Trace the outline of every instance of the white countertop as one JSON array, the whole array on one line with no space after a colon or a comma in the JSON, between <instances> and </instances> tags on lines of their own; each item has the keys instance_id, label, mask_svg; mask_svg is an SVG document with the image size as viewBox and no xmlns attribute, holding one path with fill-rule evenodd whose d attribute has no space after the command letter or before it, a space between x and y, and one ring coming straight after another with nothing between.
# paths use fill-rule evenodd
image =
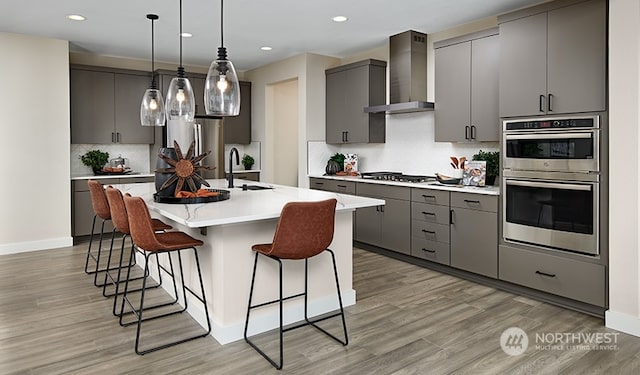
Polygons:
<instances>
[{"instance_id":1,"label":"white countertop","mask_svg":"<svg viewBox=\"0 0 640 375\"><path fill-rule=\"evenodd\" d=\"M156 191L154 183L121 184L113 185L124 193L127 192L135 196L142 196L151 210L176 222L194 228L239 223L278 218L283 207L287 202L298 201L315 201L333 198L338 200L336 211L353 210L357 208L385 205L385 200L300 188L262 183L239 179L234 180L235 188L228 189L226 179L216 179L208 181L212 188L229 190L231 194L230 199L224 201L196 204L170 204L154 202L153 195ZM244 191L240 188L244 184L274 187L268 190L253 190Z\"/></svg>"},{"instance_id":2,"label":"white countertop","mask_svg":"<svg viewBox=\"0 0 640 375\"><path fill-rule=\"evenodd\" d=\"M361 183L367 183L409 187L414 188L420 188L451 191L458 192L472 193L497 196L501 194L498 186L494 186L477 187L475 186L446 185L436 182L424 182L418 183L393 181L366 179L359 177L339 176L317 175L310 175L307 177L315 178L319 178L336 180L351 181Z\"/></svg>"},{"instance_id":3,"label":"white countertop","mask_svg":"<svg viewBox=\"0 0 640 375\"><path fill-rule=\"evenodd\" d=\"M124 178L147 177L155 177L155 173L135 173L117 175L83 175L71 176L71 180L86 180L93 179L97 180L102 179L119 179Z\"/></svg>"}]
</instances>

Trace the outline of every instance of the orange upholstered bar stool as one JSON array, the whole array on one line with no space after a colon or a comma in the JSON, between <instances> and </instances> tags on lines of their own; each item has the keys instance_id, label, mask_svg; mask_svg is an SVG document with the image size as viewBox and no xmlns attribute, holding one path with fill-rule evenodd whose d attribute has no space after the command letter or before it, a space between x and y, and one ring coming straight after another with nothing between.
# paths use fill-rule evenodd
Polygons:
<instances>
[{"instance_id":1,"label":"orange upholstered bar stool","mask_svg":"<svg viewBox=\"0 0 640 375\"><path fill-rule=\"evenodd\" d=\"M130 229L126 209L121 191L109 185L105 191L111 214L111 218L115 228L118 232L122 234L122 239L119 260L117 270L117 275L113 275L116 273L109 270L111 265L112 257L112 252L109 253L103 286L103 295L106 297L115 296L113 304L113 314L117 315L116 307L118 299L117 296L122 293L119 287L122 280L122 266L125 247L125 239L130 236ZM154 231L162 231L171 229L172 227L157 219L152 219L152 227ZM161 273L159 269L158 282L155 287L161 286L162 280ZM114 285L114 292L111 294L107 293L107 286ZM135 245L132 240L131 252L135 251ZM161 267L157 258L158 267Z\"/></svg>"},{"instance_id":2,"label":"orange upholstered bar stool","mask_svg":"<svg viewBox=\"0 0 640 375\"><path fill-rule=\"evenodd\" d=\"M88 185L90 193L92 205L94 212L91 235L89 243L85 265L85 273L90 274L94 274L94 285L99 286L103 286L97 284L97 276L99 272L106 271L106 268L100 268L100 262L102 251L102 245L104 234L104 227L106 222L111 220L111 214L109 206L103 186L95 180L88 180ZM95 227L97 218L101 218L101 227L97 253L95 256L92 251L92 247L95 234ZM89 260L92 259L95 263L95 268L89 270ZM112 237L111 248L113 245L113 237L115 234L115 228L112 233Z\"/></svg>"},{"instance_id":3,"label":"orange upholstered bar stool","mask_svg":"<svg viewBox=\"0 0 640 375\"><path fill-rule=\"evenodd\" d=\"M137 324L135 347L136 353L141 355L146 353L207 336L211 332L211 327L202 276L196 246L202 246L203 242L179 231L164 232L158 233L154 232L151 218L146 204L142 198L138 197L125 196L124 201L132 239L138 249L144 251L145 259L144 276L139 298L139 306L134 306L130 299L129 280L131 267L128 268L120 312L120 324L124 326L132 324ZM150 256L159 253L177 253L178 263L182 292L180 296L184 299L181 310L168 312L148 317L143 317L144 312L167 304L145 307L144 305L147 286L149 260ZM206 332L144 349L140 350L140 339L143 322L154 319L166 317L186 311L187 307L187 292L203 304L208 327ZM192 250L198 275L200 291L199 295L185 285L181 252L188 249ZM136 316L137 320L133 322L125 323L123 319L125 315L125 305L129 306L131 312ZM128 264L132 266L133 251Z\"/></svg>"},{"instance_id":4,"label":"orange upholstered bar stool","mask_svg":"<svg viewBox=\"0 0 640 375\"><path fill-rule=\"evenodd\" d=\"M327 248L333 240L335 217L336 198L323 201L315 202L290 202L283 207L272 243L268 244L259 244L252 246L255 256L244 334L245 341L250 345L277 369L282 369L283 363L283 332L309 325L314 327L345 346L349 344L334 252ZM339 312L314 320L308 318L308 259L321 253L326 250L331 255L340 310ZM279 342L280 358L278 364L251 341L247 335L250 315L251 310L269 305L279 303ZM252 305L252 300L255 281L256 270L259 254L277 262L279 266L279 298L271 301ZM282 260L305 260L305 278L304 293L283 297ZM298 297L304 297L304 308L305 322L283 330L283 301ZM341 316L344 333L344 341L338 338L314 323L338 316Z\"/></svg>"}]
</instances>

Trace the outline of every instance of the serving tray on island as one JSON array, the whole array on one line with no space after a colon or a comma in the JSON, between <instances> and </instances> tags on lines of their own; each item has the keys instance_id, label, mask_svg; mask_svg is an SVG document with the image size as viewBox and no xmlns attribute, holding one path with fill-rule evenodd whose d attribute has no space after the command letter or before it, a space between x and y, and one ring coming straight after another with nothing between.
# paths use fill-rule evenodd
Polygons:
<instances>
[{"instance_id":1,"label":"serving tray on island","mask_svg":"<svg viewBox=\"0 0 640 375\"><path fill-rule=\"evenodd\" d=\"M129 169L130 170L125 170L116 172L110 171L99 170L95 170L94 173L96 175L127 175L133 173L133 171Z\"/></svg>"},{"instance_id":2,"label":"serving tray on island","mask_svg":"<svg viewBox=\"0 0 640 375\"><path fill-rule=\"evenodd\" d=\"M153 194L155 203L180 204L194 204L216 202L230 199L230 193L228 190L218 189L204 189L210 192L215 192L220 193L216 196L200 197L191 197L185 198L169 196L161 196L157 194Z\"/></svg>"}]
</instances>

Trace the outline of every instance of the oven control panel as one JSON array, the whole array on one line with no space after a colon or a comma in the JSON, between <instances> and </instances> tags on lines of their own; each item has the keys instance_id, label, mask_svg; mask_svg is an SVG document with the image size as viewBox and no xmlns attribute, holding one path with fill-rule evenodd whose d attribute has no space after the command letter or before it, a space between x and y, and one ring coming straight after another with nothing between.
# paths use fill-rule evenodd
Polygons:
<instances>
[{"instance_id":1,"label":"oven control panel","mask_svg":"<svg viewBox=\"0 0 640 375\"><path fill-rule=\"evenodd\" d=\"M597 117L587 117L585 118L568 118L546 119L519 120L517 121L506 121L504 124L504 130L532 130L555 129L587 128L598 128Z\"/></svg>"}]
</instances>

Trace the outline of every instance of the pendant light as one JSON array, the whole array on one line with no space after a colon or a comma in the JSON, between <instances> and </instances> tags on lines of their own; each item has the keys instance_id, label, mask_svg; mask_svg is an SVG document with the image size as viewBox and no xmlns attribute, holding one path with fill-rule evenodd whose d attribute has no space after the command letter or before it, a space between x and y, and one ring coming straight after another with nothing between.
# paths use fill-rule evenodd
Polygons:
<instances>
[{"instance_id":1,"label":"pendant light","mask_svg":"<svg viewBox=\"0 0 640 375\"><path fill-rule=\"evenodd\" d=\"M221 45L218 49L218 58L212 62L206 78L204 99L206 112L208 115L225 116L238 116L240 108L240 88L238 78L232 62L227 59L227 52L224 46L223 31L223 0L221 0L221 20L220 24L221 28Z\"/></svg>"},{"instance_id":2,"label":"pendant light","mask_svg":"<svg viewBox=\"0 0 640 375\"><path fill-rule=\"evenodd\" d=\"M152 14L147 14L147 19L151 20L151 63L151 82L150 87L146 90L141 103L140 110L140 120L142 126L165 126L165 113L164 100L161 91L157 89L155 77L154 58L154 21L159 19L158 15Z\"/></svg>"},{"instance_id":3,"label":"pendant light","mask_svg":"<svg viewBox=\"0 0 640 375\"><path fill-rule=\"evenodd\" d=\"M185 76L184 68L182 65L182 0L180 0L180 64L177 70L177 76L172 78L167 92L166 105L167 120L182 120L186 122L193 122L195 113L195 99L192 87L189 81Z\"/></svg>"}]
</instances>

